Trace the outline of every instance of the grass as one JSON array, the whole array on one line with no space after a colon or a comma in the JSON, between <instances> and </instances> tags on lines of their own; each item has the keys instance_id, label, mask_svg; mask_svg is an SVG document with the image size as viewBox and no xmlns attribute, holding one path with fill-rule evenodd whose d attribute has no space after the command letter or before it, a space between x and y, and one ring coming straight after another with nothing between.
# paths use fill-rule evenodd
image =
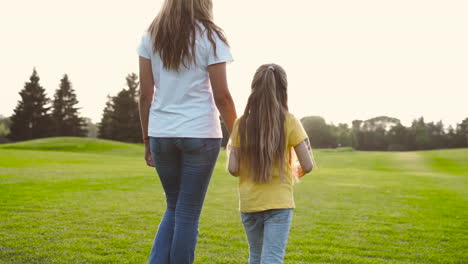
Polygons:
<instances>
[{"instance_id":1,"label":"grass","mask_svg":"<svg viewBox=\"0 0 468 264\"><path fill-rule=\"evenodd\" d=\"M6 144L0 145L0 149L25 150L52 151L75 152L83 153L108 154L122 156L136 156L141 153L141 145L125 143L115 141L98 139L88 138L66 137L57 137L55 138L48 138L38 139L16 143Z\"/></svg>"},{"instance_id":2,"label":"grass","mask_svg":"<svg viewBox=\"0 0 468 264\"><path fill-rule=\"evenodd\" d=\"M320 167L301 181L295 188L297 208L295 212L285 263L458 263L468 263L468 149L415 152L316 151L315 156ZM0 263L145 263L160 219L164 210L164 195L154 169L145 166L142 154L142 146L101 140L68 138L50 138L0 146ZM237 181L225 171L225 153L222 152L210 185L201 219L199 241L196 254L196 263L247 263L248 248L237 208Z\"/></svg>"}]
</instances>

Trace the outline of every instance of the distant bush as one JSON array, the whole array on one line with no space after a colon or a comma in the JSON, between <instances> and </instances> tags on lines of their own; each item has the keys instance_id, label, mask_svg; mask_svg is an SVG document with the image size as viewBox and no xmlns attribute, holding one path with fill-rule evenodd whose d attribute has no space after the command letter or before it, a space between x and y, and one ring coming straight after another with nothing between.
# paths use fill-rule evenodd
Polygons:
<instances>
[{"instance_id":1,"label":"distant bush","mask_svg":"<svg viewBox=\"0 0 468 264\"><path fill-rule=\"evenodd\" d=\"M339 147L337 148L332 148L320 149L320 151L325 152L351 152L355 151L355 149L351 147Z\"/></svg>"},{"instance_id":2,"label":"distant bush","mask_svg":"<svg viewBox=\"0 0 468 264\"><path fill-rule=\"evenodd\" d=\"M335 151L338 152L351 152L355 151L355 149L351 147L338 147L340 148L336 148Z\"/></svg>"},{"instance_id":3,"label":"distant bush","mask_svg":"<svg viewBox=\"0 0 468 264\"><path fill-rule=\"evenodd\" d=\"M390 144L388 147L388 151L405 151L409 149L405 146L401 144Z\"/></svg>"}]
</instances>

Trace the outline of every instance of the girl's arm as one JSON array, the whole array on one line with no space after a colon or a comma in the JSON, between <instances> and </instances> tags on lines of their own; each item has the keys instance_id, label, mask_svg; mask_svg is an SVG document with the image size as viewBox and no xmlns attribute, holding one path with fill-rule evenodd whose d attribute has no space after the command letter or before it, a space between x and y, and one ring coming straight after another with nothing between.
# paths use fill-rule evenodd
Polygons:
<instances>
[{"instance_id":1,"label":"girl's arm","mask_svg":"<svg viewBox=\"0 0 468 264\"><path fill-rule=\"evenodd\" d=\"M308 148L307 141L308 140L305 140L300 143L294 147L296 154L302 169L303 173L306 174L311 172L313 168L313 164L311 156Z\"/></svg>"},{"instance_id":2,"label":"girl's arm","mask_svg":"<svg viewBox=\"0 0 468 264\"><path fill-rule=\"evenodd\" d=\"M140 121L142 129L142 134L144 139L145 149L145 154L144 158L148 166L154 167L154 163L152 159L150 151L149 141L145 139L148 137L148 132L149 110L153 99L154 87L154 83L152 71L151 60L143 57L139 57L139 67L140 83L139 106L139 111Z\"/></svg>"},{"instance_id":3,"label":"girl's arm","mask_svg":"<svg viewBox=\"0 0 468 264\"><path fill-rule=\"evenodd\" d=\"M228 169L229 173L234 176L237 177L239 172L240 154L240 148L238 147L231 147L229 154L229 158Z\"/></svg>"}]
</instances>

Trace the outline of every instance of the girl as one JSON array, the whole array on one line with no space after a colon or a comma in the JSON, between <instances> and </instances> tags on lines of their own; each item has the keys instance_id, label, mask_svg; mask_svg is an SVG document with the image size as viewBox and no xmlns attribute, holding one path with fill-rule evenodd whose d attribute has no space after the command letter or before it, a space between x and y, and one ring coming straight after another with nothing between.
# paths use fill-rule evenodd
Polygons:
<instances>
[{"instance_id":1,"label":"girl","mask_svg":"<svg viewBox=\"0 0 468 264\"><path fill-rule=\"evenodd\" d=\"M293 213L291 209L295 207L293 195L294 171L291 153L296 152L300 166L297 171L297 176L301 177L312 170L313 164L308 145L308 138L301 124L293 115L288 112L287 97L287 77L283 68L275 64L266 64L259 67L253 79L251 93L243 116L235 122L231 138L231 146L228 169L231 174L239 177L239 192L241 217L248 240L249 246L249 264L266 263L271 264L283 262L287 240Z\"/></svg>"},{"instance_id":2,"label":"girl","mask_svg":"<svg viewBox=\"0 0 468 264\"><path fill-rule=\"evenodd\" d=\"M208 185L219 153L222 135L219 117L220 113L230 133L236 116L234 105L226 82L226 63L233 60L223 31L212 22L212 0L165 0L161 10L142 39L138 49L141 81L139 108L145 148L145 160L148 166L155 166L166 196L167 208L161 221L150 255L149 263L166 264L186 264L194 262L194 253L197 240L199 219Z\"/></svg>"}]
</instances>

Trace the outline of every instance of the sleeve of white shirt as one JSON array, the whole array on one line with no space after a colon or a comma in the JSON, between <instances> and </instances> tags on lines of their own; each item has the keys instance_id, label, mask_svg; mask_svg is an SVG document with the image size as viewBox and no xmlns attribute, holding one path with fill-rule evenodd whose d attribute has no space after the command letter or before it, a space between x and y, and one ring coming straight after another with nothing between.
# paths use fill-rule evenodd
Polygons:
<instances>
[{"instance_id":1,"label":"sleeve of white shirt","mask_svg":"<svg viewBox=\"0 0 468 264\"><path fill-rule=\"evenodd\" d=\"M138 45L137 52L139 56L149 59L151 59L151 50L152 50L150 46L149 36L148 32L141 37L140 44Z\"/></svg>"},{"instance_id":2,"label":"sleeve of white shirt","mask_svg":"<svg viewBox=\"0 0 468 264\"><path fill-rule=\"evenodd\" d=\"M208 46L209 44L208 55L208 65L209 65L226 62L232 62L233 58L231 54L230 47L224 42L220 39L218 35L214 32L213 34L213 38L216 44L216 57L213 51L213 46L209 40L207 36L206 39Z\"/></svg>"}]
</instances>

